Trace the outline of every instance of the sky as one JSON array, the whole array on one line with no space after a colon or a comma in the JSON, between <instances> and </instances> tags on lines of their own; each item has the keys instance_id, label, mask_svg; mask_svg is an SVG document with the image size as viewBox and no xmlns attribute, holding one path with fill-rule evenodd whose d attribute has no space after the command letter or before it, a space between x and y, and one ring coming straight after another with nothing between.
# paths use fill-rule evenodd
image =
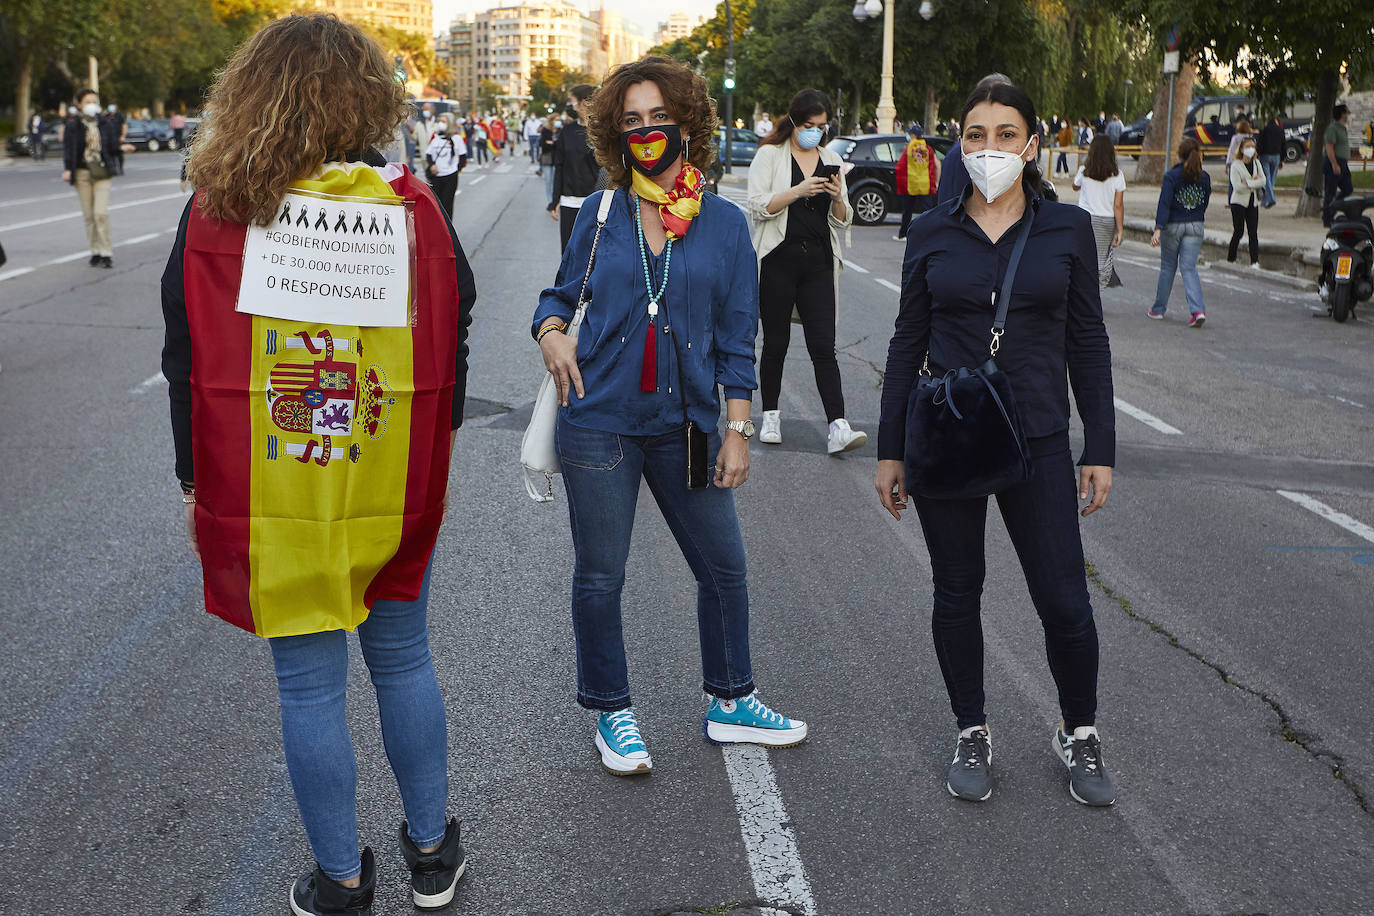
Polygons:
<instances>
[{"instance_id":1,"label":"sky","mask_svg":"<svg viewBox=\"0 0 1374 916\"><path fill-rule=\"evenodd\" d=\"M666 21L670 12L685 12L695 21L697 17L712 15L719 0L605 0L605 6L610 9L619 9L626 20L637 25L646 36L652 37L659 22ZM498 6L517 6L520 0L433 0L435 32L447 27L456 15L468 12L477 12ZM602 0L571 0L584 10L600 8Z\"/></svg>"}]
</instances>

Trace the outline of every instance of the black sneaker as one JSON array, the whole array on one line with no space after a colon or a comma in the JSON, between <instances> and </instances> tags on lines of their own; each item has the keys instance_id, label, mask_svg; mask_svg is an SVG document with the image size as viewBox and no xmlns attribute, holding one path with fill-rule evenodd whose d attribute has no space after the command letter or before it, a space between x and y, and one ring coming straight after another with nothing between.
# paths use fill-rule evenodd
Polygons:
<instances>
[{"instance_id":1,"label":"black sneaker","mask_svg":"<svg viewBox=\"0 0 1374 916\"><path fill-rule=\"evenodd\" d=\"M1069 769L1069 790L1072 797L1080 803L1091 806L1109 806L1114 803L1116 796L1114 785L1102 759L1101 743L1096 728L1090 726L1077 728L1071 736L1063 731L1061 726L1056 728L1052 743L1055 752Z\"/></svg>"},{"instance_id":2,"label":"black sneaker","mask_svg":"<svg viewBox=\"0 0 1374 916\"><path fill-rule=\"evenodd\" d=\"M362 872L360 886L356 888L345 887L324 875L317 865L313 871L302 875L294 883L289 898L290 907L295 916L371 916L376 877L375 862L371 848L364 848L361 857Z\"/></svg>"},{"instance_id":3,"label":"black sneaker","mask_svg":"<svg viewBox=\"0 0 1374 916\"><path fill-rule=\"evenodd\" d=\"M101 267L108 269L113 267L112 257L108 256L102 256L100 260L101 260Z\"/></svg>"},{"instance_id":4,"label":"black sneaker","mask_svg":"<svg viewBox=\"0 0 1374 916\"><path fill-rule=\"evenodd\" d=\"M404 819L399 829L400 846L405 860L410 869L414 906L423 909L438 909L448 906L453 899L457 883L464 873L467 865L465 853L459 841L460 828L458 818L448 820L445 836L437 849L428 853L422 853L408 835L408 823Z\"/></svg>"},{"instance_id":5,"label":"black sneaker","mask_svg":"<svg viewBox=\"0 0 1374 916\"><path fill-rule=\"evenodd\" d=\"M92 254L89 260L89 265L94 267L101 266L102 260L102 256L96 254Z\"/></svg>"},{"instance_id":6,"label":"black sneaker","mask_svg":"<svg viewBox=\"0 0 1374 916\"><path fill-rule=\"evenodd\" d=\"M947 789L955 797L971 801L986 801L992 794L991 759L992 755L989 731L985 725L963 730L958 737L955 757L949 767L947 779Z\"/></svg>"}]
</instances>

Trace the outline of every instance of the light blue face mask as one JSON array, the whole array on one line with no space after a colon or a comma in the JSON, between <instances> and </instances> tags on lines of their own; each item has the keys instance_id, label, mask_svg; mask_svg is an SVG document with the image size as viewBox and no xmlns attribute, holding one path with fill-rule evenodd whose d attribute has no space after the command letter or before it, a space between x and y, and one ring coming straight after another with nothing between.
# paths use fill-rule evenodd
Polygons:
<instances>
[{"instance_id":1,"label":"light blue face mask","mask_svg":"<svg viewBox=\"0 0 1374 916\"><path fill-rule=\"evenodd\" d=\"M824 135L824 129L819 127L806 127L798 129L796 133L798 145L804 149L813 149L819 145Z\"/></svg>"}]
</instances>

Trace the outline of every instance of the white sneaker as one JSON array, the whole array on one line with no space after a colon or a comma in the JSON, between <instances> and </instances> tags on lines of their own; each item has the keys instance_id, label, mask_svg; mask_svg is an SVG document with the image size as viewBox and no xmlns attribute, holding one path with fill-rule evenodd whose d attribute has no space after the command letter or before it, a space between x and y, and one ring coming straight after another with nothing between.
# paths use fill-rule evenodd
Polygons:
<instances>
[{"instance_id":1,"label":"white sneaker","mask_svg":"<svg viewBox=\"0 0 1374 916\"><path fill-rule=\"evenodd\" d=\"M868 438L866 433L852 429L845 418L840 418L830 423L827 447L828 454L834 455L861 447L866 444Z\"/></svg>"},{"instance_id":2,"label":"white sneaker","mask_svg":"<svg viewBox=\"0 0 1374 916\"><path fill-rule=\"evenodd\" d=\"M759 436L760 443L775 444L780 444L782 440L780 429L780 410L766 411L762 411L762 426Z\"/></svg>"}]
</instances>

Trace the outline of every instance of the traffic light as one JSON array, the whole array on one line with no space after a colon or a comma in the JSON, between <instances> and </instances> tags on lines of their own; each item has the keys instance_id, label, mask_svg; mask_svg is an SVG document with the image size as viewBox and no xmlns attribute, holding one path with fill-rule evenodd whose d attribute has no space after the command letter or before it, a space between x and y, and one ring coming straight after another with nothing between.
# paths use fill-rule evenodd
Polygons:
<instances>
[{"instance_id":1,"label":"traffic light","mask_svg":"<svg viewBox=\"0 0 1374 916\"><path fill-rule=\"evenodd\" d=\"M726 90L731 91L735 89L736 83L736 61L732 58L726 58L724 64L724 76L723 85Z\"/></svg>"}]
</instances>

